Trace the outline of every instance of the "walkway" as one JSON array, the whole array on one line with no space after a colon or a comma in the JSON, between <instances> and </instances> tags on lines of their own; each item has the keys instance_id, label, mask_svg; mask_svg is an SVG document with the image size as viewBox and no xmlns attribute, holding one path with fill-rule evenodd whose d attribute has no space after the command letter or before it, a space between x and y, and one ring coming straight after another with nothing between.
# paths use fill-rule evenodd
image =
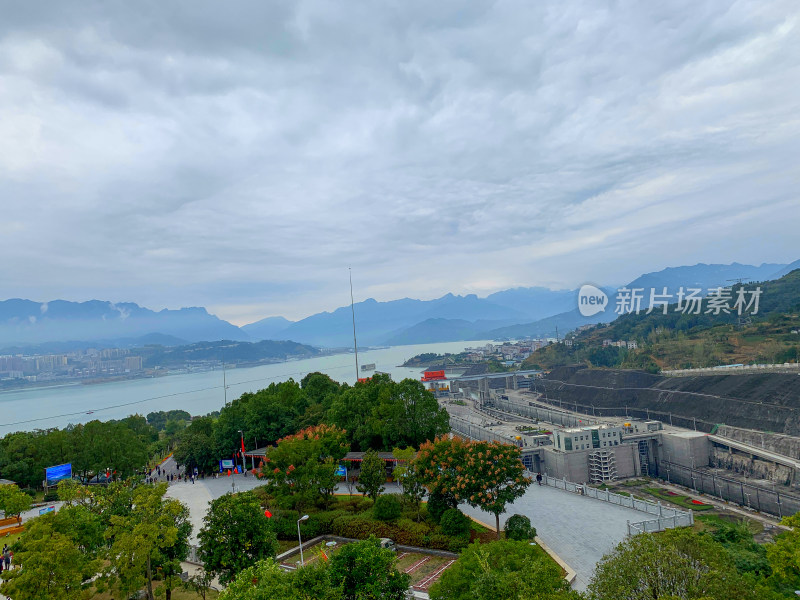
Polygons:
<instances>
[{"instance_id":1,"label":"walkway","mask_svg":"<svg viewBox=\"0 0 800 600\"><path fill-rule=\"evenodd\" d=\"M501 528L508 516L518 513L529 517L539 537L577 573L573 588L580 591L585 590L592 576L596 563L627 536L627 521L640 521L646 518L645 513L546 486L539 486L534 483L522 497L509 507L500 520ZM463 505L460 510L494 528L494 515Z\"/></svg>"}]
</instances>

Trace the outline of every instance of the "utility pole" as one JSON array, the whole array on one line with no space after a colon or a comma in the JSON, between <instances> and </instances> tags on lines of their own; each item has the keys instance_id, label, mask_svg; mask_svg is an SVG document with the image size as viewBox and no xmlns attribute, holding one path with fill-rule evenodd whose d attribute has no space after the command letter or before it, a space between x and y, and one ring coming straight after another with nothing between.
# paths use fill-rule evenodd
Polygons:
<instances>
[{"instance_id":1,"label":"utility pole","mask_svg":"<svg viewBox=\"0 0 800 600\"><path fill-rule=\"evenodd\" d=\"M354 311L353 286L352 288L352 272L350 267L348 267L349 275L350 286L351 300L351 308L353 329L354 345L355 358L356 376L356 383L358 382L359 376L358 354L357 349L356 331Z\"/></svg>"},{"instance_id":2,"label":"utility pole","mask_svg":"<svg viewBox=\"0 0 800 600\"><path fill-rule=\"evenodd\" d=\"M226 371L224 357L224 349L222 349L221 352L223 375L224 402L224 406L227 406L227 392L226 375Z\"/></svg>"}]
</instances>

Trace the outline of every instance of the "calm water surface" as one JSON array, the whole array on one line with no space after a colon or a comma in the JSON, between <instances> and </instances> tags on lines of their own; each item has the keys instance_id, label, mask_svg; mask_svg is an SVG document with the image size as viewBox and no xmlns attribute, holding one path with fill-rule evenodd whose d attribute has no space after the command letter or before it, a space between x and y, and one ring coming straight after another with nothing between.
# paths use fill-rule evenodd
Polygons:
<instances>
[{"instance_id":1,"label":"calm water surface","mask_svg":"<svg viewBox=\"0 0 800 600\"><path fill-rule=\"evenodd\" d=\"M224 402L223 375L221 370L216 371L89 385L71 385L0 393L0 436L13 431L41 429L66 426L70 423L84 423L94 419L106 420L120 418L137 413L145 415L151 411L182 409L196 416L220 409ZM272 382L284 381L292 378L298 381L308 373L317 371L325 373L335 380L352 384L356 378L353 354L342 354L247 368L227 370L228 400L235 398L246 392L253 392L268 386ZM418 379L422 370L397 367L407 359L424 352L460 352L466 347L474 347L487 342L472 341L402 346L359 352L359 364L376 363L376 370L390 373L396 382L407 377Z\"/></svg>"}]
</instances>

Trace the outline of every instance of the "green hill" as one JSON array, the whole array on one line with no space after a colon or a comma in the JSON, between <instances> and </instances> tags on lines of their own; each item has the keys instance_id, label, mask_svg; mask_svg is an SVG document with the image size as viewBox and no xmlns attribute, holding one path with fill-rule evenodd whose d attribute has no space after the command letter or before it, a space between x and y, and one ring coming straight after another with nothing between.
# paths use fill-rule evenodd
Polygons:
<instances>
[{"instance_id":1,"label":"green hill","mask_svg":"<svg viewBox=\"0 0 800 600\"><path fill-rule=\"evenodd\" d=\"M739 314L684 314L676 310L676 305L669 306L667 313L639 314L632 313L621 316L610 324L599 325L576 336L570 346L559 344L548 346L532 354L526 361L526 366L547 368L576 363L599 367L641 368L654 372L662 369L710 367L723 364L778 363L800 361L800 334L791 332L800 330L800 268L776 280L745 285L746 290L752 290L757 286L762 289L758 313L750 316L750 322L740 322ZM637 342L637 349L631 349L604 345L604 340ZM733 287L734 299L740 285Z\"/></svg>"}]
</instances>

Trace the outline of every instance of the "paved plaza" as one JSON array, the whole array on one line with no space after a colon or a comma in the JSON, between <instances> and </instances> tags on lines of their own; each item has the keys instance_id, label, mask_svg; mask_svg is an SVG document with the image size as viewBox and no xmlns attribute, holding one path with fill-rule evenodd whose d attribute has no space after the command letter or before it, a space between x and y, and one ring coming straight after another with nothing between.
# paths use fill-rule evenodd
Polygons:
<instances>
[{"instance_id":1,"label":"paved plaza","mask_svg":"<svg viewBox=\"0 0 800 600\"><path fill-rule=\"evenodd\" d=\"M595 564L625 538L627 531L627 521L635 522L649 518L644 513L546 486L539 486L534 483L522 498L515 502L501 518L501 527L507 516L516 513L527 515L537 530L538 536L577 573L573 588L584 591L593 573ZM210 501L232 490L243 491L260 485L259 480L251 476L234 475L212 479L196 480L196 484L179 482L170 485L168 495L182 501L189 507L193 524L192 543L197 544L197 536ZM494 527L494 515L464 505L460 507L467 514ZM395 486L389 485L386 492L399 492ZM347 493L341 485L338 493Z\"/></svg>"},{"instance_id":2,"label":"paved plaza","mask_svg":"<svg viewBox=\"0 0 800 600\"><path fill-rule=\"evenodd\" d=\"M547 486L534 483L521 498L511 505L500 520L502 528L507 517L516 513L528 516L537 531L537 535L576 572L573 589L584 591L589 583L596 563L627 536L627 521L636 522L650 518L645 513ZM460 510L475 518L494 527L494 515L463 505Z\"/></svg>"}]
</instances>

